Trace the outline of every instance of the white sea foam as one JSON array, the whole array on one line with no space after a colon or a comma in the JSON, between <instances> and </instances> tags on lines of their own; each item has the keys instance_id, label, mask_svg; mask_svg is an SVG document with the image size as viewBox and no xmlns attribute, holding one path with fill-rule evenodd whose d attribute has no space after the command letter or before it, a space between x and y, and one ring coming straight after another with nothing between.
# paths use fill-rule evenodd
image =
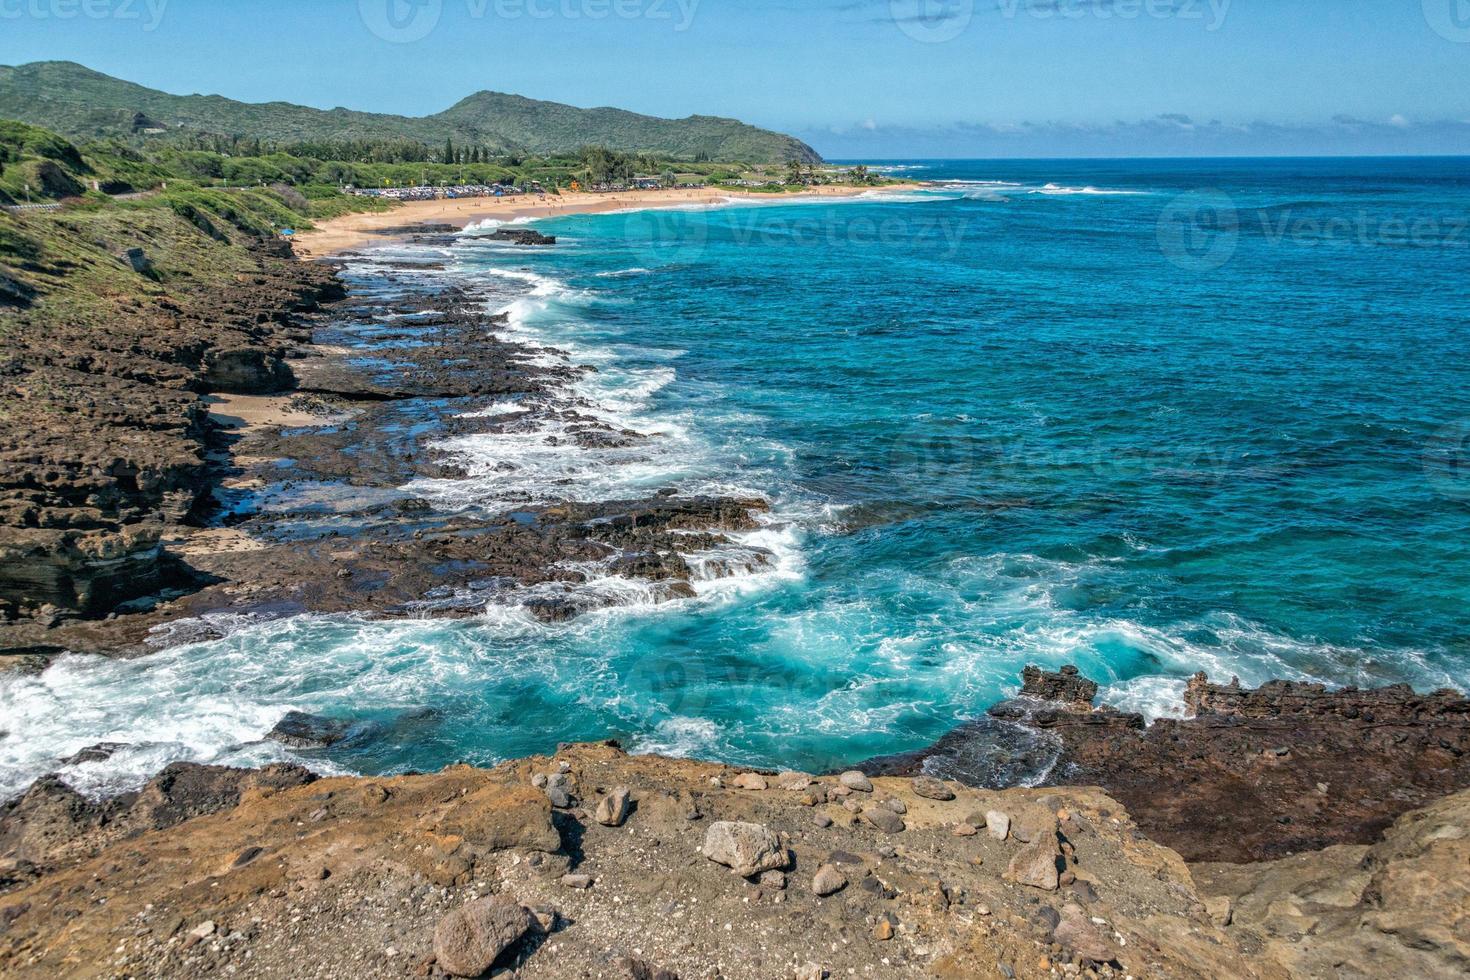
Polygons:
<instances>
[{"instance_id":1,"label":"white sea foam","mask_svg":"<svg viewBox=\"0 0 1470 980\"><path fill-rule=\"evenodd\" d=\"M469 239L482 234L488 234L505 227L526 225L542 219L535 216L519 216L511 219L504 219L488 218L468 223L458 234Z\"/></svg>"},{"instance_id":2,"label":"white sea foam","mask_svg":"<svg viewBox=\"0 0 1470 980\"><path fill-rule=\"evenodd\" d=\"M1081 187L1060 185L1053 183L1047 183L1043 187L1031 189L1030 193L1052 196L1070 196L1074 195L1091 196L1126 196L1145 195L1146 191L1098 188L1090 185Z\"/></svg>"}]
</instances>

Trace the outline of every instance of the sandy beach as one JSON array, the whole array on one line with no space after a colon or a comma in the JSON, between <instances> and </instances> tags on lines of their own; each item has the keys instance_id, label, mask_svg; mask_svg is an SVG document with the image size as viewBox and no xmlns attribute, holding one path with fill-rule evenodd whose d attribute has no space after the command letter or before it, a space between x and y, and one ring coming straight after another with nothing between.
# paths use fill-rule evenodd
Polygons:
<instances>
[{"instance_id":1,"label":"sandy beach","mask_svg":"<svg viewBox=\"0 0 1470 980\"><path fill-rule=\"evenodd\" d=\"M631 191L615 193L571 193L494 198L450 199L406 202L388 211L347 215L318 223L315 229L298 232L292 243L297 254L304 259L320 259L370 243L381 242L395 230L418 224L450 224L460 228L485 219L509 220L613 211L634 208L673 207L720 203L734 199L774 203L814 197L853 197L876 189L819 185L799 194L785 195L705 189ZM924 185L913 183L888 185L878 189L883 191L913 189Z\"/></svg>"}]
</instances>

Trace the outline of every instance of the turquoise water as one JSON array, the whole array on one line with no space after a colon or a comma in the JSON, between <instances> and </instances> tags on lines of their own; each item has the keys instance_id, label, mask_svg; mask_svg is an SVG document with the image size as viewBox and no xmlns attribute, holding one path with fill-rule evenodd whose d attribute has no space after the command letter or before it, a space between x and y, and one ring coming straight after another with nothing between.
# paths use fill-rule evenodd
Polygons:
<instances>
[{"instance_id":1,"label":"turquoise water","mask_svg":"<svg viewBox=\"0 0 1470 980\"><path fill-rule=\"evenodd\" d=\"M744 543L773 553L774 567L701 587L698 600L653 608L632 583L603 583L627 604L565 624L541 625L508 608L465 622L369 623L341 617L217 624L229 635L126 663L69 657L38 678L0 680L0 792L13 792L69 751L102 739L135 745L112 760L64 770L76 784L99 791L133 783L171 758L251 763L291 755L259 737L292 707L362 722L353 739L309 763L323 769L377 772L510 758L574 739L617 737L635 749L817 770L927 744L1015 688L1022 665L1076 663L1104 684L1107 701L1156 714L1176 711L1184 677L1201 668L1222 679L1310 678L1336 684L1470 685L1470 468L1470 364L1470 162L1461 159L1189 162L918 162L901 173L949 184L859 200L569 217L538 223L562 244L530 254L467 235L453 250L454 274L506 290L516 334L600 368L572 394L605 416L656 436L650 447L591 452L550 445L550 432L466 439L451 446L473 464L471 480L412 487L444 506L497 507L564 496L611 499L662 488L762 494L774 503L772 524Z\"/></svg>"}]
</instances>

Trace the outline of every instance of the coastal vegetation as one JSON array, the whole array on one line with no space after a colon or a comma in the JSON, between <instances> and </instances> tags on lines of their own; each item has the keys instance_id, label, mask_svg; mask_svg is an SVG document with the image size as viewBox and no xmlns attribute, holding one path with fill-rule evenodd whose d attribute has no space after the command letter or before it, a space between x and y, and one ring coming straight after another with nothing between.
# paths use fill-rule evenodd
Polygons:
<instances>
[{"instance_id":1,"label":"coastal vegetation","mask_svg":"<svg viewBox=\"0 0 1470 980\"><path fill-rule=\"evenodd\" d=\"M39 62L13 67L0 65L0 118L19 119L79 139L116 138L136 147L152 147L216 136L241 136L280 146L320 143L364 143L380 148L397 145L399 153L434 152L448 140L468 152L497 157L513 155L543 157L575 154L582 145L597 144L625 153L652 154L690 162L743 160L755 163L820 162L820 155L800 140L730 119L698 115L674 121L611 108L586 109L489 91L473 94L441 113L420 118L338 109L324 110L285 103L249 104L217 96L176 96L117 79L70 62Z\"/></svg>"}]
</instances>

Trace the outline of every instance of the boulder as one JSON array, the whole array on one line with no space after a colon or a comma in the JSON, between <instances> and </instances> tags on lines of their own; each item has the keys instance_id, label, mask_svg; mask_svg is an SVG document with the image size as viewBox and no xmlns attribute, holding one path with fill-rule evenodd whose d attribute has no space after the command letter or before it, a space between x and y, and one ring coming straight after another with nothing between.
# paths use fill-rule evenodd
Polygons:
<instances>
[{"instance_id":1,"label":"boulder","mask_svg":"<svg viewBox=\"0 0 1470 980\"><path fill-rule=\"evenodd\" d=\"M985 825L991 836L998 840L1005 840L1009 834L1011 821L1008 815L1002 811L990 810L985 815Z\"/></svg>"},{"instance_id":2,"label":"boulder","mask_svg":"<svg viewBox=\"0 0 1470 980\"><path fill-rule=\"evenodd\" d=\"M789 854L776 834L764 825L744 822L719 821L712 824L707 830L702 850L707 858L730 868L741 877L753 877L767 870L781 870L789 865Z\"/></svg>"},{"instance_id":3,"label":"boulder","mask_svg":"<svg viewBox=\"0 0 1470 980\"><path fill-rule=\"evenodd\" d=\"M534 921L531 913L514 900L503 895L475 900L445 916L438 924L434 932L433 947L439 968L451 976L478 977L488 972L496 959L517 942L532 928Z\"/></svg>"},{"instance_id":4,"label":"boulder","mask_svg":"<svg viewBox=\"0 0 1470 980\"><path fill-rule=\"evenodd\" d=\"M913 779L913 789L916 795L927 799L944 802L951 801L956 798L956 794L941 780L928 776L918 776Z\"/></svg>"},{"instance_id":5,"label":"boulder","mask_svg":"<svg viewBox=\"0 0 1470 980\"><path fill-rule=\"evenodd\" d=\"M595 812L595 819L600 824L611 827L620 827L626 819L630 810L631 800L631 792L627 786L618 786L600 800Z\"/></svg>"},{"instance_id":6,"label":"boulder","mask_svg":"<svg viewBox=\"0 0 1470 980\"><path fill-rule=\"evenodd\" d=\"M820 866L813 879L812 886L813 893L820 897L826 897L840 891L847 886L848 881L845 875L837 868L830 864Z\"/></svg>"},{"instance_id":7,"label":"boulder","mask_svg":"<svg viewBox=\"0 0 1470 980\"><path fill-rule=\"evenodd\" d=\"M873 785L864 773L855 770L842 773L839 777L839 782L848 789L853 791L867 793L873 792Z\"/></svg>"},{"instance_id":8,"label":"boulder","mask_svg":"<svg viewBox=\"0 0 1470 980\"><path fill-rule=\"evenodd\" d=\"M1013 856L1003 876L1006 880L1048 891L1055 891L1059 885L1059 874L1058 863L1061 855L1054 836L1050 839L1040 839L1024 847Z\"/></svg>"},{"instance_id":9,"label":"boulder","mask_svg":"<svg viewBox=\"0 0 1470 980\"><path fill-rule=\"evenodd\" d=\"M787 771L779 774L776 778L777 784L780 789L790 791L801 791L810 788L812 784L811 777L803 773Z\"/></svg>"},{"instance_id":10,"label":"boulder","mask_svg":"<svg viewBox=\"0 0 1470 980\"><path fill-rule=\"evenodd\" d=\"M863 820L872 826L886 833L900 833L906 829L905 823L901 817L892 810L881 806L875 806L863 811L861 815Z\"/></svg>"},{"instance_id":11,"label":"boulder","mask_svg":"<svg viewBox=\"0 0 1470 980\"><path fill-rule=\"evenodd\" d=\"M572 805L575 780L568 773L558 772L548 776L544 791L553 806L560 809L566 809Z\"/></svg>"},{"instance_id":12,"label":"boulder","mask_svg":"<svg viewBox=\"0 0 1470 980\"><path fill-rule=\"evenodd\" d=\"M1053 940L1075 955L1097 964L1115 962L1118 957L1117 949L1100 927L1095 924L1081 907L1073 903L1069 903L1061 910L1060 919L1053 932Z\"/></svg>"},{"instance_id":13,"label":"boulder","mask_svg":"<svg viewBox=\"0 0 1470 980\"><path fill-rule=\"evenodd\" d=\"M738 775L731 781L731 785L737 788L752 791L762 791L768 788L767 780L759 773L750 772Z\"/></svg>"}]
</instances>

